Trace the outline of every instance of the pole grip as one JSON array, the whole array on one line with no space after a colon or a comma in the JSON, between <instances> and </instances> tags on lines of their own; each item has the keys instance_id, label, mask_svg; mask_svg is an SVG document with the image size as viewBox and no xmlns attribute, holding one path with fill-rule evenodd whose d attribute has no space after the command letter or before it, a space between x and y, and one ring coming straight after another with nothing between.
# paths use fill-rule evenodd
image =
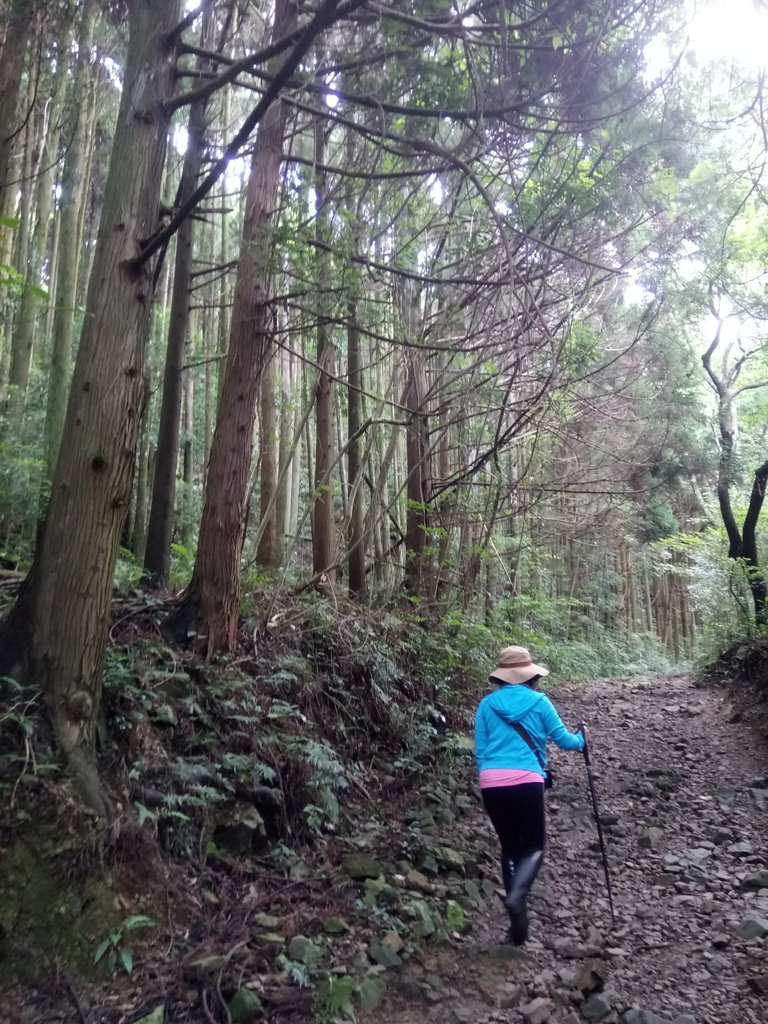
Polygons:
<instances>
[{"instance_id":1,"label":"pole grip","mask_svg":"<svg viewBox=\"0 0 768 1024\"><path fill-rule=\"evenodd\" d=\"M577 725L577 731L582 734L584 740L584 744L582 751L584 755L585 761L589 766L590 760L587 737L586 736L586 724L581 720Z\"/></svg>"}]
</instances>

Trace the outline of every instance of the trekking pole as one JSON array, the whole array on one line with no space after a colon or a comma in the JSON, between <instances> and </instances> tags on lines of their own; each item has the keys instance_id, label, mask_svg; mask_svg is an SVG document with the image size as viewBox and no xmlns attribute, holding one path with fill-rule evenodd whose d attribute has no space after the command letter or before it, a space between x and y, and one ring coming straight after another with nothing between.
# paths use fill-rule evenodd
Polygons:
<instances>
[{"instance_id":1,"label":"trekking pole","mask_svg":"<svg viewBox=\"0 0 768 1024\"><path fill-rule=\"evenodd\" d=\"M577 724L577 730L582 733L584 740L583 752L597 830L600 850L602 858L611 917L613 927L617 926L616 921L610 879L607 854L597 800L596 792L592 772L588 745L584 722Z\"/></svg>"}]
</instances>

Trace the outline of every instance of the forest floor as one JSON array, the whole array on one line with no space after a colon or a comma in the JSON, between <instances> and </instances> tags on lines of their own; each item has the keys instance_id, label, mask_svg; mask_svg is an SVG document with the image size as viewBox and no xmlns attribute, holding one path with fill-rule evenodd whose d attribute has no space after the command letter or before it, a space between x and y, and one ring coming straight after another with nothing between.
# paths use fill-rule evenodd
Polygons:
<instances>
[{"instance_id":1,"label":"forest floor","mask_svg":"<svg viewBox=\"0 0 768 1024\"><path fill-rule=\"evenodd\" d=\"M378 777L348 793L345 833L328 837L283 868L246 858L216 857L211 863L176 861L149 847L123 865L121 905L126 913L144 913L146 900L167 901L166 927L148 944L135 943L136 970L87 983L64 972L25 991L17 986L0 999L2 1024L238 1024L253 1019L284 1024L357 1020L362 1024L601 1024L720 1024L765 1022L768 1012L768 735L765 709L750 687L697 686L687 675L557 686L550 692L566 723L584 719L591 727L593 767L607 842L617 919L612 928L582 755L555 751L556 787L548 796L548 857L531 899L531 938L521 950L504 944L505 914L496 894L499 883L495 838L480 806L469 749L456 747L439 782L425 777L409 788L377 788Z\"/></svg>"},{"instance_id":2,"label":"forest floor","mask_svg":"<svg viewBox=\"0 0 768 1024\"><path fill-rule=\"evenodd\" d=\"M556 752L557 784L548 797L549 832L547 862L531 899L531 939L520 951L498 943L505 925L503 908L491 900L461 943L412 959L404 969L405 992L391 998L381 1010L361 1018L364 1024L423 1024L424 1020L461 1024L625 1021L629 1024L729 1024L734 1021L758 1024L768 1018L768 745L762 708L748 694L696 686L690 677L680 676L557 688L554 698L564 720L591 722L593 766L607 841L617 925L612 929L582 756ZM496 847L480 809L462 827L492 862ZM441 998L433 1008L414 1000L412 993L427 982Z\"/></svg>"}]
</instances>

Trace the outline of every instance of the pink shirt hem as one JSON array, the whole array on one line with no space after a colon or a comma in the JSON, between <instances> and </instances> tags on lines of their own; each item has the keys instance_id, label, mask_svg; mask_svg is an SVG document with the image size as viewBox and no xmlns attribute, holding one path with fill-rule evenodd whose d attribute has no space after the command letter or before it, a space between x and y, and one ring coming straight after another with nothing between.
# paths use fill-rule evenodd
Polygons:
<instances>
[{"instance_id":1,"label":"pink shirt hem","mask_svg":"<svg viewBox=\"0 0 768 1024\"><path fill-rule=\"evenodd\" d=\"M539 783L543 784L544 780L541 774L533 771L516 769L483 769L479 774L480 789L502 787L533 783Z\"/></svg>"}]
</instances>

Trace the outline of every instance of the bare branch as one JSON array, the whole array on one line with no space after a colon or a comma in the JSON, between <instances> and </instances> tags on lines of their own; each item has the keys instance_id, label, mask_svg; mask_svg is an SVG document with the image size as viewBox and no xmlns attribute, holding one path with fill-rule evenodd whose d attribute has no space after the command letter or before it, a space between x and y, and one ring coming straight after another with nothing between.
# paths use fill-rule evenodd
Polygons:
<instances>
[{"instance_id":1,"label":"bare branch","mask_svg":"<svg viewBox=\"0 0 768 1024\"><path fill-rule=\"evenodd\" d=\"M317 36L329 26L364 4L367 0L350 0L341 7L338 0L326 0L306 27L280 69L270 83L259 101L226 148L223 155L189 198L178 210L170 222L147 241L142 250L129 264L133 270L138 270L168 241L197 206L212 190L231 160L239 156L241 148L250 136L312 45Z\"/></svg>"}]
</instances>

